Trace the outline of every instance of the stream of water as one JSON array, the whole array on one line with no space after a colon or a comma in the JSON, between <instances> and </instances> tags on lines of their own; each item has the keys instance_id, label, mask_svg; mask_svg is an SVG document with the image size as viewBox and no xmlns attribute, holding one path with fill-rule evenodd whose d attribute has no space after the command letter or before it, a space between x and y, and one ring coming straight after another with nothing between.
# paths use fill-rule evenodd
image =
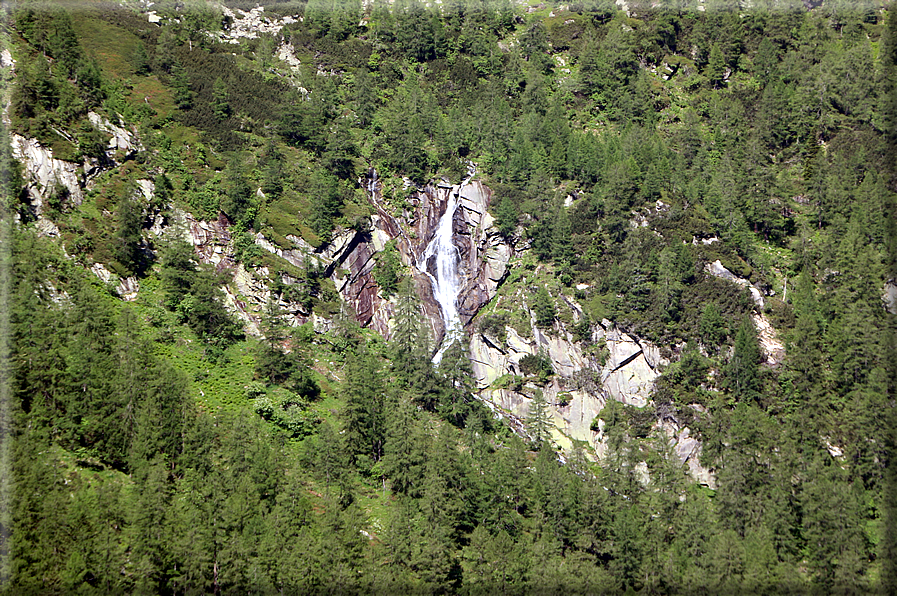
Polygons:
<instances>
[{"instance_id":1,"label":"stream of water","mask_svg":"<svg viewBox=\"0 0 897 596\"><path fill-rule=\"evenodd\" d=\"M434 365L439 363L445 350L456 340L461 338L463 331L457 306L461 285L461 277L459 273L460 254L453 242L453 219L458 207L461 193L472 177L472 171L458 188L451 192L445 211L438 223L435 234L422 256L420 269L431 279L434 298L440 306L445 327L445 333L442 343L433 358ZM431 257L436 258L436 275L431 274L427 266Z\"/></svg>"}]
</instances>

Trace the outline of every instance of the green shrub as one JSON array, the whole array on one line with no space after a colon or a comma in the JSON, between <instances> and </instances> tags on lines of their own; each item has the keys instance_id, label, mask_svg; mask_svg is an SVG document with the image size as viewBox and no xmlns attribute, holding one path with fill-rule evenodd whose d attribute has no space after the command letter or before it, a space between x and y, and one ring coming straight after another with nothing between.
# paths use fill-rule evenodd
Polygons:
<instances>
[{"instance_id":1,"label":"green shrub","mask_svg":"<svg viewBox=\"0 0 897 596\"><path fill-rule=\"evenodd\" d=\"M545 356L541 351L538 355L527 354L522 358L519 363L521 371L526 375L537 377L538 381L542 383L546 382L554 373L550 359Z\"/></svg>"},{"instance_id":2,"label":"green shrub","mask_svg":"<svg viewBox=\"0 0 897 596\"><path fill-rule=\"evenodd\" d=\"M502 343L506 342L507 336L506 328L509 324L509 315L505 312L502 312L483 316L479 319L478 327L481 333L497 340Z\"/></svg>"},{"instance_id":3,"label":"green shrub","mask_svg":"<svg viewBox=\"0 0 897 596\"><path fill-rule=\"evenodd\" d=\"M382 291L384 298L388 299L395 294L402 279L402 264L394 241L390 241L377 256L373 274L375 280L380 287Z\"/></svg>"},{"instance_id":4,"label":"green shrub","mask_svg":"<svg viewBox=\"0 0 897 596\"><path fill-rule=\"evenodd\" d=\"M266 254L264 250L256 244L253 234L247 231L240 231L233 235L233 247L235 259L250 267L258 267L262 265L262 259Z\"/></svg>"},{"instance_id":5,"label":"green shrub","mask_svg":"<svg viewBox=\"0 0 897 596\"><path fill-rule=\"evenodd\" d=\"M532 307L536 317L536 325L541 328L548 328L552 326L556 317L556 308L553 300L547 290L544 286L540 286L533 299Z\"/></svg>"},{"instance_id":6,"label":"green shrub","mask_svg":"<svg viewBox=\"0 0 897 596\"><path fill-rule=\"evenodd\" d=\"M511 374L505 374L496 379L491 386L496 389L505 389L516 392L522 391L524 383L524 379L519 376Z\"/></svg>"},{"instance_id":7,"label":"green shrub","mask_svg":"<svg viewBox=\"0 0 897 596\"><path fill-rule=\"evenodd\" d=\"M583 315L573 328L573 335L576 341L587 343L591 342L592 331L591 324L588 313L583 312Z\"/></svg>"}]
</instances>

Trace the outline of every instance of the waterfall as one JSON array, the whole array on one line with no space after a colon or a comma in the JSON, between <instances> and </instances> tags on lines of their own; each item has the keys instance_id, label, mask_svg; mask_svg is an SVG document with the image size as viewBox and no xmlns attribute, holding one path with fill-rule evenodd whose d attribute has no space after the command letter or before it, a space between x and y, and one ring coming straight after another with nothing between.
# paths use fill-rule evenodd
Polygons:
<instances>
[{"instance_id":1,"label":"waterfall","mask_svg":"<svg viewBox=\"0 0 897 596\"><path fill-rule=\"evenodd\" d=\"M368 191L370 196L372 200L375 200L375 196L377 183L377 172L375 168L371 168L370 173L371 174L370 181L368 185Z\"/></svg>"},{"instance_id":2,"label":"waterfall","mask_svg":"<svg viewBox=\"0 0 897 596\"><path fill-rule=\"evenodd\" d=\"M438 223L435 234L422 256L420 270L430 278L435 299L440 306L445 327L445 333L442 344L433 358L434 365L439 363L445 350L456 340L460 338L463 331L457 304L461 286L459 270L460 255L453 241L453 220L458 207L461 193L475 172L470 171L468 176L456 190L452 189L445 211ZM427 265L432 257L436 259L436 275L431 274Z\"/></svg>"},{"instance_id":3,"label":"waterfall","mask_svg":"<svg viewBox=\"0 0 897 596\"><path fill-rule=\"evenodd\" d=\"M460 336L461 322L457 307L457 299L460 288L460 281L458 271L460 256L452 241L453 231L453 218L458 205L458 193L453 193L448 202L445 212L439 221L434 237L423 254L423 271L430 277L435 299L440 306L445 327L445 334L442 345L434 357L434 364L439 362L445 349ZM436 275L431 274L426 265L433 256L436 260Z\"/></svg>"}]
</instances>

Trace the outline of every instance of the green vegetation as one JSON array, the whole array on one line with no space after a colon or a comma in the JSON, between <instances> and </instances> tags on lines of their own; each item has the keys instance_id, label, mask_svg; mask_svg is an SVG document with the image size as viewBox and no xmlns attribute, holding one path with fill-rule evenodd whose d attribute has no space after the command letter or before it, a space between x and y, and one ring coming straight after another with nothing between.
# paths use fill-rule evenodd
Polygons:
<instances>
[{"instance_id":1,"label":"green vegetation","mask_svg":"<svg viewBox=\"0 0 897 596\"><path fill-rule=\"evenodd\" d=\"M894 476L895 318L882 304L883 285L897 276L895 197L897 26L892 3L707 0L703 3L630 0L626 14L611 0L559 3L445 0L437 11L420 0L296 0L268 3L264 14L298 16L276 34L224 44L211 34L233 25L219 8L200 0L156 2L161 25L121 3L20 1L4 16L16 74L8 82L11 130L52 149L54 158L98 168L80 202L57 180L37 210L4 141L0 163L3 222L12 222L9 300L13 484L10 579L0 590L8 594L129 593L893 593L897 587ZM525 443L476 399L468 345L455 340L434 368L432 336L394 243L373 257L375 281L396 306L391 341L359 327L341 307L332 278L313 254L297 267L256 245L257 233L281 249L297 249L297 238L320 250L340 227L365 231L374 212L358 182L376 169L386 207L398 212L410 205L403 177L420 186L441 176L458 181L471 161L494 194L490 208L501 236L521 249L496 299L473 323L491 343L533 334L529 311L545 335L562 329L603 364L609 349L592 338L601 320L660 346L670 359L644 409L609 400L591 426L603 433L604 458L592 464L578 448L559 459L551 443L551 406L569 406L575 392L541 353L520 359L521 377L505 374L490 387L531 394ZM258 339L236 322L222 290L241 265L271 292ZM660 424L686 427L701 443L700 462L714 473L713 488L695 485ZM227 235L230 251L210 265L183 238L183 212ZM90 112L138 137L141 145L113 153ZM762 310L743 287L706 273L716 260L765 296ZM753 323L762 313L786 347L773 366L763 363L769 331ZM125 303L114 288L126 276L141 285L137 300ZM283 299L310 321L296 330L284 324ZM274 56L287 41L300 62L294 71ZM87 269L101 263L115 275L105 284ZM557 405L534 385L559 384ZM255 1L225 0L226 6L250 10Z\"/></svg>"}]
</instances>

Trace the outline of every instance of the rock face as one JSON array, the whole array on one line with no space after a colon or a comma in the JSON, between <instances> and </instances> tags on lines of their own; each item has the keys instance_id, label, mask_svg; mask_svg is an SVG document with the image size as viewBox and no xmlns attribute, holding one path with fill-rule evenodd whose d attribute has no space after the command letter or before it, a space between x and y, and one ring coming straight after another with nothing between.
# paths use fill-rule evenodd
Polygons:
<instances>
[{"instance_id":1,"label":"rock face","mask_svg":"<svg viewBox=\"0 0 897 596\"><path fill-rule=\"evenodd\" d=\"M271 293L268 283L270 272L266 267L248 268L234 260L234 249L228 223L225 217L215 221L198 220L187 212L175 210L173 214L174 226L167 229L179 230L185 240L193 245L197 260L201 263L214 265L219 271L228 271L232 276L231 283L224 287L224 304L242 323L246 332L261 337L260 322L268 302L277 295ZM304 267L311 257L312 247L298 238L289 238L298 248L285 250L272 244L259 234L255 239L257 245L298 267ZM315 319L314 315L300 303L277 298L277 304L281 307L286 325L298 326ZM296 282L283 276L282 280L289 285ZM314 321L317 328L321 321ZM164 233L160 227L159 234Z\"/></svg>"},{"instance_id":2,"label":"rock face","mask_svg":"<svg viewBox=\"0 0 897 596\"><path fill-rule=\"evenodd\" d=\"M89 268L100 280L107 284L117 282L115 289L119 296L126 301L132 301L136 299L139 291L139 281L134 277L129 277L121 279L116 276L103 265L99 263L95 263Z\"/></svg>"},{"instance_id":3,"label":"rock face","mask_svg":"<svg viewBox=\"0 0 897 596\"><path fill-rule=\"evenodd\" d=\"M17 134L11 134L10 141L12 154L23 166L23 172L32 206L36 216L42 216L45 201L57 193L62 188L68 196L67 200L78 206L83 200L83 190L90 188L92 182L99 174L129 158L142 149L135 131L113 124L107 119L94 112L88 112L88 119L99 130L110 136L105 158L102 162L95 158L86 158L80 163L69 162L55 158L51 148L42 146L37 139L27 138Z\"/></svg>"},{"instance_id":4,"label":"rock face","mask_svg":"<svg viewBox=\"0 0 897 596\"><path fill-rule=\"evenodd\" d=\"M542 390L558 423L558 430L571 439L592 442L595 437L589 426L609 398L640 407L647 405L654 381L659 374L648 362L642 347L635 338L619 330L606 320L593 334L592 345L607 345L607 356L603 365L592 348L572 339L570 334L558 327L549 334L532 324L532 339L522 338L513 327L506 327L504 341L475 332L470 339L470 350L473 370L479 388L487 389L504 375L523 376L519 362L528 355L535 356L541 353L550 360L555 376L549 385ZM518 392L500 389L481 393L484 397L495 401L495 405L515 415L524 417L528 411L528 391Z\"/></svg>"},{"instance_id":5,"label":"rock face","mask_svg":"<svg viewBox=\"0 0 897 596\"><path fill-rule=\"evenodd\" d=\"M459 249L461 260L461 270L464 281L460 294L461 298L459 306L462 322L466 325L485 303L491 299L508 274L508 263L513 251L512 247L502 239L494 225L494 218L486 212L492 192L478 181L457 189L460 195L459 208L454 218L456 245Z\"/></svg>"},{"instance_id":6,"label":"rock face","mask_svg":"<svg viewBox=\"0 0 897 596\"><path fill-rule=\"evenodd\" d=\"M897 282L894 280L890 280L884 285L883 300L885 310L891 314L897 314Z\"/></svg>"},{"instance_id":7,"label":"rock face","mask_svg":"<svg viewBox=\"0 0 897 596\"><path fill-rule=\"evenodd\" d=\"M764 314L753 314L752 319L757 330L758 340L765 363L771 366L776 366L782 362L785 356L785 348L778 336L778 333L768 320Z\"/></svg>"},{"instance_id":8,"label":"rock face","mask_svg":"<svg viewBox=\"0 0 897 596\"><path fill-rule=\"evenodd\" d=\"M231 237L227 220L223 217L213 221L198 220L189 213L176 209L174 216L182 225L184 239L192 243L196 252L199 261L215 265L218 269L233 268L236 264L233 258L233 252L230 248Z\"/></svg>"},{"instance_id":9,"label":"rock face","mask_svg":"<svg viewBox=\"0 0 897 596\"><path fill-rule=\"evenodd\" d=\"M765 363L771 366L777 366L783 359L785 355L785 348L778 337L778 333L763 313L762 310L765 304L761 291L747 280L736 275L722 265L721 261L717 260L707 265L705 269L709 274L726 280L748 289L759 312L752 313L752 319L756 328L761 349Z\"/></svg>"},{"instance_id":10,"label":"rock face","mask_svg":"<svg viewBox=\"0 0 897 596\"><path fill-rule=\"evenodd\" d=\"M764 306L764 300L761 291L747 280L737 276L723 265L719 259L705 266L705 269L709 274L732 282L748 289L755 304L761 311Z\"/></svg>"},{"instance_id":11,"label":"rock face","mask_svg":"<svg viewBox=\"0 0 897 596\"><path fill-rule=\"evenodd\" d=\"M337 234L329 244L316 251L316 255L327 268L327 275L333 279L341 296L354 309L359 324L370 326L388 338L394 305L383 297L373 277L378 255L390 241L394 242L403 264L409 268L427 319L432 324L434 337L439 341L445 332L438 304L433 298L430 281L425 272L432 269L434 262L424 262L424 255L452 194L459 195L459 207L453 219L454 241L460 257L460 270L462 278L459 307L462 323L466 325L486 302L493 297L507 273L507 264L514 250L498 234L493 218L486 211L492 192L478 181L462 186L443 182L429 185L412 193L401 213L393 214L383 204L380 185L373 172L366 184L377 213L372 216L370 228L365 230L345 230Z\"/></svg>"},{"instance_id":12,"label":"rock face","mask_svg":"<svg viewBox=\"0 0 897 596\"><path fill-rule=\"evenodd\" d=\"M297 16L286 16L281 18L264 16L264 7L258 5L248 11L237 9L232 10L225 6L221 7L222 13L229 25L226 29L217 33L217 38L222 42L238 44L241 38L246 39L255 39L264 34L276 35L286 25L298 22L302 18Z\"/></svg>"},{"instance_id":13,"label":"rock face","mask_svg":"<svg viewBox=\"0 0 897 596\"><path fill-rule=\"evenodd\" d=\"M131 156L143 148L142 147L135 132L114 124L107 119L94 112L88 112L89 121L99 130L103 131L111 136L107 150L107 157L113 161L120 160Z\"/></svg>"},{"instance_id":14,"label":"rock face","mask_svg":"<svg viewBox=\"0 0 897 596\"><path fill-rule=\"evenodd\" d=\"M60 187L65 189L70 201L79 206L83 200L83 190L89 181L101 172L98 160L86 160L81 164L64 161L54 158L52 150L41 145L36 139L26 138L13 133L10 138L12 154L23 166L27 191L36 214L41 216L45 201L55 194Z\"/></svg>"},{"instance_id":15,"label":"rock face","mask_svg":"<svg viewBox=\"0 0 897 596\"><path fill-rule=\"evenodd\" d=\"M691 430L687 427L681 427L671 421L666 420L658 426L668 435L673 450L682 464L687 466L690 474L695 481L712 489L716 489L715 478L712 471L700 465L701 443L691 436Z\"/></svg>"},{"instance_id":16,"label":"rock face","mask_svg":"<svg viewBox=\"0 0 897 596\"><path fill-rule=\"evenodd\" d=\"M525 423L535 391L541 391L548 405L548 411L553 424L552 439L562 449L571 450L577 441L588 444L598 460L606 454L605 438L599 416L607 401L612 399L637 407L649 407L654 382L659 375L659 367L668 364L657 346L626 333L607 320L595 325L589 342L577 341L559 320L552 328L543 330L536 326L534 314L530 313L529 337L524 337L513 327L506 325L502 339L479 332L471 334L470 347L471 360L480 398L520 433L525 433ZM666 417L655 426L667 434L674 450L696 481L713 486L713 473L699 465L700 443L689 435L691 430ZM524 357L538 355L548 358L555 374L547 383L539 386L525 380L520 364ZM582 311L574 301L564 297L577 319ZM592 430L595 420L598 430Z\"/></svg>"}]
</instances>

